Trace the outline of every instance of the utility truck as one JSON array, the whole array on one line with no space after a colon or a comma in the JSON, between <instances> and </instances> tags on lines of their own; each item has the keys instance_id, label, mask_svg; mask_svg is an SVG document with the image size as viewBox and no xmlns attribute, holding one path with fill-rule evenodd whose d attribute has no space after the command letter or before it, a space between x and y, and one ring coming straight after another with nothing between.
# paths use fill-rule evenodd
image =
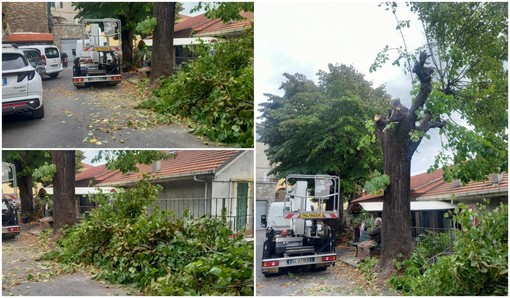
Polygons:
<instances>
[{"instance_id":1,"label":"utility truck","mask_svg":"<svg viewBox=\"0 0 510 298\"><path fill-rule=\"evenodd\" d=\"M83 19L81 23L81 28L82 34L81 39L77 41L76 49L73 49L74 60L73 69L73 85L78 88L91 84L102 83L106 83L110 85L118 85L121 81L121 61L120 57L121 49L120 45L121 39L121 22L117 19L108 18L104 19Z\"/></svg>"},{"instance_id":2,"label":"utility truck","mask_svg":"<svg viewBox=\"0 0 510 298\"><path fill-rule=\"evenodd\" d=\"M282 207L281 203L273 203L269 208L266 233L263 249L262 273L267 276L278 273L281 268L310 265L314 270L321 271L336 263L335 235L329 221L339 220L342 209L340 198L340 180L337 176L321 175L288 175L285 182L286 188L285 200Z\"/></svg>"},{"instance_id":3,"label":"utility truck","mask_svg":"<svg viewBox=\"0 0 510 298\"><path fill-rule=\"evenodd\" d=\"M14 164L8 163L2 163L2 182L3 186L2 193L2 239L14 238L20 233L20 229L17 202L19 199L17 192L16 172ZM6 191L12 187L12 191Z\"/></svg>"}]
</instances>

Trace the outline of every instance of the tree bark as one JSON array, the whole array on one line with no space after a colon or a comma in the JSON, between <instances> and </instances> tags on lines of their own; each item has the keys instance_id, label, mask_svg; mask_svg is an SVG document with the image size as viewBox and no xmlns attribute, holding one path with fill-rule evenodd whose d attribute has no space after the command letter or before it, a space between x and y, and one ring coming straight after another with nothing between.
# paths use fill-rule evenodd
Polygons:
<instances>
[{"instance_id":1,"label":"tree bark","mask_svg":"<svg viewBox=\"0 0 510 298\"><path fill-rule=\"evenodd\" d=\"M412 71L417 74L420 81L420 90L410 109L402 105L399 100L394 100L392 108L386 117L377 115L374 119L375 123L375 132L377 139L383 150L384 162L384 173L390 177L390 184L385 191L384 195L382 225L382 241L383 247L378 265L376 269L382 273L381 277L387 277L393 269L393 259L408 258L411 254L412 248L410 197L411 192L410 185L411 160L421 141L421 137L413 142L409 134L415 130L426 132L431 128L442 127L444 122L438 119L431 123L432 115L426 114L422 119L420 125L416 126L418 110L424 107L432 89L431 80L433 69L425 66L428 57L426 52L422 52Z\"/></svg>"},{"instance_id":2,"label":"tree bark","mask_svg":"<svg viewBox=\"0 0 510 298\"><path fill-rule=\"evenodd\" d=\"M52 160L56 167L56 173L54 177L53 184L54 191L53 200L54 234L57 234L64 225L68 225L71 226L77 222L77 210L75 194L75 151L68 150L64 151L52 151Z\"/></svg>"},{"instance_id":3,"label":"tree bark","mask_svg":"<svg viewBox=\"0 0 510 298\"><path fill-rule=\"evenodd\" d=\"M32 187L33 185L32 176L21 176L17 175L17 182L19 190L19 196L21 204L21 212L22 218L28 218L30 221L34 210L33 195L33 191ZM21 173L24 168L21 160L14 163L17 173Z\"/></svg>"},{"instance_id":4,"label":"tree bark","mask_svg":"<svg viewBox=\"0 0 510 298\"><path fill-rule=\"evenodd\" d=\"M132 64L133 62L133 55L132 51L133 39L133 34L131 30L122 30L121 32L122 46L121 44L122 52L122 66L126 66ZM125 23L120 25L125 26Z\"/></svg>"},{"instance_id":5,"label":"tree bark","mask_svg":"<svg viewBox=\"0 0 510 298\"><path fill-rule=\"evenodd\" d=\"M152 52L151 77L151 84L155 83L158 78L162 76L170 76L174 71L173 35L174 31L175 15L176 2L154 2L154 16L157 20L157 24L154 32Z\"/></svg>"},{"instance_id":6,"label":"tree bark","mask_svg":"<svg viewBox=\"0 0 510 298\"><path fill-rule=\"evenodd\" d=\"M383 244L383 248L378 266L382 272L382 276L388 276L391 272L393 268L393 260L399 258L408 258L412 250L411 223L410 200L410 183L411 159L409 156L409 141L400 137L395 131L386 131L383 142L384 162L384 173L390 177L390 185L384 192L382 232L381 236Z\"/></svg>"}]
</instances>

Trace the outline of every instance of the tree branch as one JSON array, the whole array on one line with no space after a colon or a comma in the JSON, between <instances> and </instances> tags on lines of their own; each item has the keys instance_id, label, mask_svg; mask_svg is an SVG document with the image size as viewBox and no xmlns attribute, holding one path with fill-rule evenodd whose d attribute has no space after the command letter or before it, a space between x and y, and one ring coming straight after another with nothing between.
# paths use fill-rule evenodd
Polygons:
<instances>
[{"instance_id":1,"label":"tree branch","mask_svg":"<svg viewBox=\"0 0 510 298\"><path fill-rule=\"evenodd\" d=\"M410 117L412 117L413 123L416 119L416 112L418 109L423 107L425 103L429 96L432 89L431 79L432 79L433 68L425 66L427 58L429 57L425 51L420 53L419 60L415 62L413 72L417 74L421 84L420 89L415 101L411 107L409 114Z\"/></svg>"}]
</instances>

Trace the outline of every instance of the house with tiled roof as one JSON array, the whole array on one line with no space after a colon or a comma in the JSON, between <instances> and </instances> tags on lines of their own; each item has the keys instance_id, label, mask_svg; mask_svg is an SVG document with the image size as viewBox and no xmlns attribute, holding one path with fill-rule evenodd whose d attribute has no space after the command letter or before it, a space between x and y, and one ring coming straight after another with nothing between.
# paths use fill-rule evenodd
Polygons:
<instances>
[{"instance_id":1,"label":"house with tiled roof","mask_svg":"<svg viewBox=\"0 0 510 298\"><path fill-rule=\"evenodd\" d=\"M119 171L111 171L96 177L102 180L95 185L102 187L131 187L145 174L151 175L151 182L162 185L162 190L159 195L158 205L160 209L170 211L179 216L190 213L195 217L208 216L225 216L232 230L253 229L254 189L254 156L252 150L181 150L175 152L175 158L159 161L151 165L137 165L139 172L123 174Z\"/></svg>"},{"instance_id":2,"label":"house with tiled roof","mask_svg":"<svg viewBox=\"0 0 510 298\"><path fill-rule=\"evenodd\" d=\"M411 197L412 227L437 228L448 228L453 226L451 217L444 218L444 214L448 211L456 208L460 202L475 208L477 203L482 203L487 198L489 202L488 209L494 208L501 203L508 204L508 173L492 174L485 181L479 182L472 182L464 185L457 181L447 182L442 178L443 174L443 170L439 170L431 173L425 173L417 175L411 177ZM360 198L353 200L351 209L355 213L363 210L383 216L383 201L384 193L375 195L371 194L363 194Z\"/></svg>"},{"instance_id":3,"label":"house with tiled roof","mask_svg":"<svg viewBox=\"0 0 510 298\"><path fill-rule=\"evenodd\" d=\"M196 44L199 37L205 44L213 44L217 42L219 38L238 38L249 28L253 25L254 17L253 12L241 12L240 14L244 19L225 23L219 19L209 19L203 14L182 18L182 17L174 24L174 65L178 66L187 61L197 57L188 47L192 44ZM152 36L142 40L147 47L152 47Z\"/></svg>"},{"instance_id":4,"label":"house with tiled roof","mask_svg":"<svg viewBox=\"0 0 510 298\"><path fill-rule=\"evenodd\" d=\"M109 176L114 174L114 172L108 170L104 164L102 165L85 167L84 169L75 175L75 187L85 187L94 186L100 183Z\"/></svg>"},{"instance_id":5,"label":"house with tiled roof","mask_svg":"<svg viewBox=\"0 0 510 298\"><path fill-rule=\"evenodd\" d=\"M254 20L254 16L253 12L241 12L240 15L245 19L238 21L233 21L225 23L219 19L215 19L211 20L206 17L204 13L193 17L190 17L175 24L174 31L174 38L203 37L209 36L216 37L237 37L241 35L243 31L250 27Z\"/></svg>"}]
</instances>

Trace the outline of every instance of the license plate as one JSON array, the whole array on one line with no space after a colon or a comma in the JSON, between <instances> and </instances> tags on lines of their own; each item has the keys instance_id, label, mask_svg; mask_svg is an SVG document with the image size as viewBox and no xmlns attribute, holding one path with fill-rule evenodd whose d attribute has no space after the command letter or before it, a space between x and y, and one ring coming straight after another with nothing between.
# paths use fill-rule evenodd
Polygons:
<instances>
[{"instance_id":1,"label":"license plate","mask_svg":"<svg viewBox=\"0 0 510 298\"><path fill-rule=\"evenodd\" d=\"M7 79L6 78L2 78L2 86L6 86L7 84Z\"/></svg>"},{"instance_id":2,"label":"license plate","mask_svg":"<svg viewBox=\"0 0 510 298\"><path fill-rule=\"evenodd\" d=\"M90 81L102 81L106 79L107 78L100 77L96 77L98 78L89 78Z\"/></svg>"},{"instance_id":3,"label":"license plate","mask_svg":"<svg viewBox=\"0 0 510 298\"><path fill-rule=\"evenodd\" d=\"M51 67L58 67L58 64L53 64L55 65L51 65Z\"/></svg>"},{"instance_id":4,"label":"license plate","mask_svg":"<svg viewBox=\"0 0 510 298\"><path fill-rule=\"evenodd\" d=\"M296 264L303 264L310 263L314 262L314 257L312 257L308 258L294 259L287 260L287 264L289 265Z\"/></svg>"}]
</instances>

